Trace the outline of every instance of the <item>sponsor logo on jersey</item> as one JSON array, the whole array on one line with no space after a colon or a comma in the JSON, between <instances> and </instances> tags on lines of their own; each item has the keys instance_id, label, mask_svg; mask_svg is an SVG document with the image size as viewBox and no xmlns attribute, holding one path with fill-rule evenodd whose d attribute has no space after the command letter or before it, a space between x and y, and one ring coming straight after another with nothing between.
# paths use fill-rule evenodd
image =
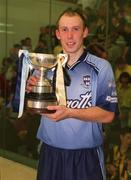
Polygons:
<instances>
[{"instance_id":1,"label":"sponsor logo on jersey","mask_svg":"<svg viewBox=\"0 0 131 180\"><path fill-rule=\"evenodd\" d=\"M80 99L71 99L67 101L67 107L72 108L86 108L91 107L92 104L91 91L87 92L86 94L82 94L80 95Z\"/></svg>"},{"instance_id":2,"label":"sponsor logo on jersey","mask_svg":"<svg viewBox=\"0 0 131 180\"><path fill-rule=\"evenodd\" d=\"M106 99L106 101L108 101L112 103L117 103L118 101L117 97L115 97L107 96Z\"/></svg>"}]
</instances>

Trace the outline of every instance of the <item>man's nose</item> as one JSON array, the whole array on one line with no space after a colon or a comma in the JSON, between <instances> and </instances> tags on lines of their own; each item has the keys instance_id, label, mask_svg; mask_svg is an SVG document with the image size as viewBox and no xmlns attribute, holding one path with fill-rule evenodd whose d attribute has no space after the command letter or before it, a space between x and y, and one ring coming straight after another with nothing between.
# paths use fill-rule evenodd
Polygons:
<instances>
[{"instance_id":1,"label":"man's nose","mask_svg":"<svg viewBox=\"0 0 131 180\"><path fill-rule=\"evenodd\" d=\"M73 37L73 33L70 29L70 31L68 31L68 38L72 38Z\"/></svg>"}]
</instances>

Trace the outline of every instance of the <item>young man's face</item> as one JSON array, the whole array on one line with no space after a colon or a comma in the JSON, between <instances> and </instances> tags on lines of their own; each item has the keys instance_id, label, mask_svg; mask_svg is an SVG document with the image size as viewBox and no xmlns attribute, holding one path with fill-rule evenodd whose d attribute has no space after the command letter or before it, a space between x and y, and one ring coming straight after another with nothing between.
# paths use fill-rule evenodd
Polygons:
<instances>
[{"instance_id":1,"label":"young man's face","mask_svg":"<svg viewBox=\"0 0 131 180\"><path fill-rule=\"evenodd\" d=\"M63 48L64 52L68 54L75 53L76 53L82 50L83 48L83 40L88 34L88 29L86 28L84 28L83 22L82 20L78 15L72 16L63 15L60 19L59 22L59 26L57 30L56 31L56 35L57 37L60 41Z\"/></svg>"}]
</instances>

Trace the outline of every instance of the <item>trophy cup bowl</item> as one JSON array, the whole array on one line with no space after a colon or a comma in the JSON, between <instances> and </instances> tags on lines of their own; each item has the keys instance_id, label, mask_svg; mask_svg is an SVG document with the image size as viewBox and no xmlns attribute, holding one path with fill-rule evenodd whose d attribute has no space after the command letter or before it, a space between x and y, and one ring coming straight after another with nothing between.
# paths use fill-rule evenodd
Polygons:
<instances>
[{"instance_id":1,"label":"trophy cup bowl","mask_svg":"<svg viewBox=\"0 0 131 180\"><path fill-rule=\"evenodd\" d=\"M52 81L48 79L46 75L48 70L56 66L57 62L57 57L52 54L47 54L33 53L29 53L29 55L28 62L33 69L37 69L39 72L39 79L36 85L34 86L32 86L32 91L26 94L25 103L26 101L26 109L30 111L32 111L36 113L52 113L56 111L49 110L48 111L47 106L52 105L56 105L58 104L56 96L54 91L55 91L51 82Z\"/></svg>"}]
</instances>

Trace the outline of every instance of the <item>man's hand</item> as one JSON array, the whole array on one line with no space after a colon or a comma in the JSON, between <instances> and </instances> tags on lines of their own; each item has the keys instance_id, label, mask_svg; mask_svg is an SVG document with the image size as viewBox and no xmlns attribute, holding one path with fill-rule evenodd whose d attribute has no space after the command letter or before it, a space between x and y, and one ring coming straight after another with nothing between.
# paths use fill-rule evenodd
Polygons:
<instances>
[{"instance_id":1,"label":"man's hand","mask_svg":"<svg viewBox=\"0 0 131 180\"><path fill-rule=\"evenodd\" d=\"M44 113L40 115L43 115L51 119L53 119L51 120L57 122L58 121L66 119L64 118L69 118L70 116L71 109L64 106L48 106L47 109L49 110L53 110L57 111L54 113L50 113L52 114Z\"/></svg>"},{"instance_id":2,"label":"man's hand","mask_svg":"<svg viewBox=\"0 0 131 180\"><path fill-rule=\"evenodd\" d=\"M37 81L38 81L38 77L36 76L30 76L28 80L27 79L26 90L27 94L28 93L32 91L32 86L36 85Z\"/></svg>"}]
</instances>

